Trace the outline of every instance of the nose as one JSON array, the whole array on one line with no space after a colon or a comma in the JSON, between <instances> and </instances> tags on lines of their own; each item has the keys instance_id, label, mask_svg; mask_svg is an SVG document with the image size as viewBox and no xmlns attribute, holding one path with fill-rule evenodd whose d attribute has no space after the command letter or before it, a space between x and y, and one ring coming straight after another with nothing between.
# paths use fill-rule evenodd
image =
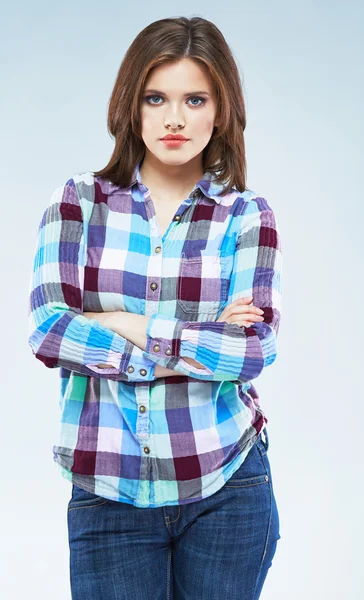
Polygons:
<instances>
[{"instance_id":1,"label":"nose","mask_svg":"<svg viewBox=\"0 0 364 600\"><path fill-rule=\"evenodd\" d=\"M178 104L174 104L166 108L164 120L165 122L165 126L173 129L180 128L185 126L185 122L182 109L180 108Z\"/></svg>"}]
</instances>

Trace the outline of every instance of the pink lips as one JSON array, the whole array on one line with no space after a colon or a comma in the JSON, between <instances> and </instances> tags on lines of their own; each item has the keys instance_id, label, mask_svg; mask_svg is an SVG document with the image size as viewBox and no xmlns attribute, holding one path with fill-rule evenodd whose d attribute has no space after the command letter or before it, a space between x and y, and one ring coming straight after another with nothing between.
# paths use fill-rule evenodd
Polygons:
<instances>
[{"instance_id":1,"label":"pink lips","mask_svg":"<svg viewBox=\"0 0 364 600\"><path fill-rule=\"evenodd\" d=\"M169 138L171 139L161 139L161 143L162 141L166 146L173 147L178 147L182 145L188 141L187 139L173 139Z\"/></svg>"}]
</instances>

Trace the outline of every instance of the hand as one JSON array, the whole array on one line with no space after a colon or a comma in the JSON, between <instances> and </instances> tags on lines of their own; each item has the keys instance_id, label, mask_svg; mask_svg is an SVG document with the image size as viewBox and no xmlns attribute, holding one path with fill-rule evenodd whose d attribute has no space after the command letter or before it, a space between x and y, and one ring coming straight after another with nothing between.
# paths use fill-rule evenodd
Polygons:
<instances>
[{"instance_id":1,"label":"hand","mask_svg":"<svg viewBox=\"0 0 364 600\"><path fill-rule=\"evenodd\" d=\"M257 307L250 305L253 301L252 297L248 297L244 298L240 298L233 302L225 308L216 322L220 322L223 321L232 324L237 324L240 328L241 326L250 327L255 322L260 322L264 321L264 317L261 315L265 312Z\"/></svg>"}]
</instances>

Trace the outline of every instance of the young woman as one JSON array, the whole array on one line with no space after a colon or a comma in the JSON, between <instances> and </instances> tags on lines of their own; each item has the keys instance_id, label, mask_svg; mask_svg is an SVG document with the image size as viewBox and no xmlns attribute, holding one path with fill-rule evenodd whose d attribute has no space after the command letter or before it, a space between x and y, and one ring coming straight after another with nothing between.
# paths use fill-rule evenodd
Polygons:
<instances>
[{"instance_id":1,"label":"young woman","mask_svg":"<svg viewBox=\"0 0 364 600\"><path fill-rule=\"evenodd\" d=\"M281 244L274 212L265 199L246 187L246 165L244 144L245 108L237 67L224 37L214 24L200 17L163 19L149 25L134 39L121 65L109 103L108 127L116 146L107 166L100 171L76 174L55 190L39 226L31 288L29 343L35 356L48 367L61 369L61 423L59 439L53 448L54 460L62 475L72 483L72 494L68 506L71 587L73 600L160 599L258 600L280 536L279 521L268 454L267 420L252 382L276 357L276 341L280 321L281 273Z\"/></svg>"}]
</instances>

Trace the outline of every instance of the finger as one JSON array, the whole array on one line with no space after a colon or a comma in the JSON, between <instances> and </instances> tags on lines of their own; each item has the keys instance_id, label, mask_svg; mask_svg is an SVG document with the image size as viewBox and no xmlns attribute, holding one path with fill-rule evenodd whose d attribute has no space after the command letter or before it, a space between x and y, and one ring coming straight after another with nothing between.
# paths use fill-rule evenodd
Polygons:
<instances>
[{"instance_id":1,"label":"finger","mask_svg":"<svg viewBox=\"0 0 364 600\"><path fill-rule=\"evenodd\" d=\"M222 313L217 321L223 321L231 323L238 321L239 324L247 322L250 324L257 322L264 322L264 316L259 314L246 312L240 307Z\"/></svg>"},{"instance_id":2,"label":"finger","mask_svg":"<svg viewBox=\"0 0 364 600\"><path fill-rule=\"evenodd\" d=\"M240 305L234 306L230 305L232 310L234 311L238 311L244 313L254 314L263 315L264 311L258 307L251 305Z\"/></svg>"},{"instance_id":3,"label":"finger","mask_svg":"<svg viewBox=\"0 0 364 600\"><path fill-rule=\"evenodd\" d=\"M264 321L264 317L255 313L246 313L232 312L229 318L234 320L236 318L240 317L247 321L260 322Z\"/></svg>"},{"instance_id":4,"label":"finger","mask_svg":"<svg viewBox=\"0 0 364 600\"><path fill-rule=\"evenodd\" d=\"M251 297L241 297L243 298L239 298L232 302L231 305L240 304L250 304L253 300L253 298Z\"/></svg>"}]
</instances>

